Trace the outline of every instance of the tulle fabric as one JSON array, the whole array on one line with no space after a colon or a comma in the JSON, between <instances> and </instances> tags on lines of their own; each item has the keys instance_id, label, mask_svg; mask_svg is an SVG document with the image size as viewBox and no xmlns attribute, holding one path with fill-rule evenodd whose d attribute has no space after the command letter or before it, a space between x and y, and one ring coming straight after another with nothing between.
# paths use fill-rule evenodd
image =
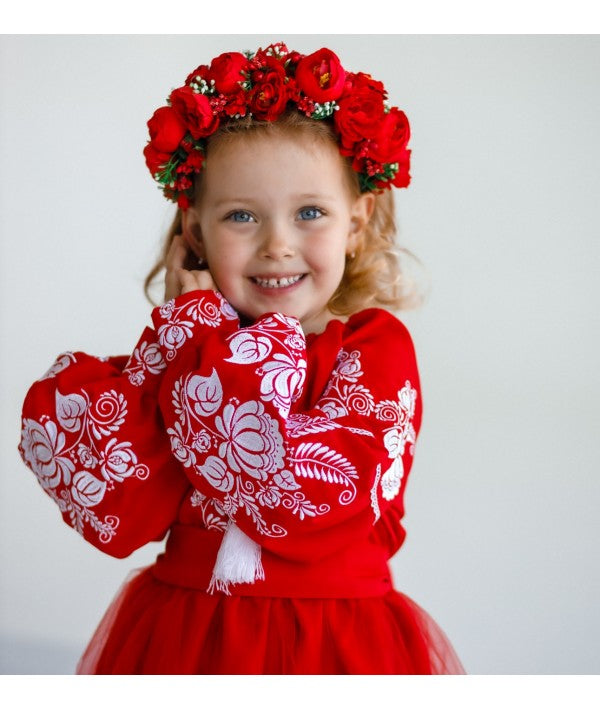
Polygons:
<instances>
[{"instance_id":1,"label":"tulle fabric","mask_svg":"<svg viewBox=\"0 0 600 710\"><path fill-rule=\"evenodd\" d=\"M79 674L439 674L461 674L465 672L448 639L433 619L406 595L393 590L382 596L346 599L324 599L211 595L199 590L167 584L156 579L148 567L131 574L107 611L76 668Z\"/></svg>"}]
</instances>

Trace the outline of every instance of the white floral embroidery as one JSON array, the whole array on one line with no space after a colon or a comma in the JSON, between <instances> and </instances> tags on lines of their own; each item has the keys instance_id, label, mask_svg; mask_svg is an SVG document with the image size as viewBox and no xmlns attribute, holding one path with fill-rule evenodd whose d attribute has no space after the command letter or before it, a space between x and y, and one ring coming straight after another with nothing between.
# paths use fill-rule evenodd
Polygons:
<instances>
[{"instance_id":1,"label":"white floral embroidery","mask_svg":"<svg viewBox=\"0 0 600 710\"><path fill-rule=\"evenodd\" d=\"M260 391L262 402L272 402L284 419L289 413L291 404L301 396L306 374L306 361L304 357L305 339L298 320L279 314L275 314L262 320L258 324L230 337L228 342L232 355L225 361L242 365L260 364L256 371L260 378ZM290 332L282 342L277 339L281 331L282 326ZM276 352L270 359L276 345L285 348L286 353Z\"/></svg>"},{"instance_id":2,"label":"white floral embroidery","mask_svg":"<svg viewBox=\"0 0 600 710\"><path fill-rule=\"evenodd\" d=\"M145 373L156 375L166 368L166 364L162 356L158 343L150 343L143 341L140 346L135 349L131 357L125 367L123 372L128 374L128 378L131 384L139 387L145 380Z\"/></svg>"},{"instance_id":3,"label":"white floral embroidery","mask_svg":"<svg viewBox=\"0 0 600 710\"><path fill-rule=\"evenodd\" d=\"M353 501L356 495L356 487L353 480L358 479L358 474L354 466L343 456L334 450L318 443L307 443L300 444L294 452L292 458L297 476L319 480L343 485L346 489L339 496L339 503L346 505Z\"/></svg>"},{"instance_id":4,"label":"white floral embroidery","mask_svg":"<svg viewBox=\"0 0 600 710\"><path fill-rule=\"evenodd\" d=\"M186 466L208 481L215 489L225 494L221 506L222 512L232 520L239 511L244 511L254 522L259 532L271 536L287 535L287 531L277 523L267 524L260 510L282 506L301 518L325 514L330 508L326 505L315 505L302 493L293 473L286 468L285 449L279 421L264 406L269 403L285 418L294 399L300 396L305 377L306 363L304 354L305 340L297 320L276 314L229 337L227 341L231 355L226 361L235 365L254 368L261 380L260 399L241 402L235 399L223 401L223 389L218 373L214 370L208 375L198 373L181 378L174 383L171 397L178 421L168 430L174 455ZM216 450L219 456L211 455Z\"/></svg>"},{"instance_id":5,"label":"white floral embroidery","mask_svg":"<svg viewBox=\"0 0 600 710\"><path fill-rule=\"evenodd\" d=\"M377 522L380 517L380 509L377 494L377 489L381 476L381 466L379 463L376 470L375 480L370 493L371 504L374 514L374 520L373 525Z\"/></svg>"},{"instance_id":6,"label":"white floral embroidery","mask_svg":"<svg viewBox=\"0 0 600 710\"><path fill-rule=\"evenodd\" d=\"M383 421L391 421L395 424L384 433L384 444L393 463L383 476L381 480L382 494L385 500L391 500L399 493L404 475L404 465L402 460L406 447L406 443L410 444L410 454L414 454L414 444L416 440L416 433L412 421L414 417L417 393L407 379L404 386L398 393L398 401L384 401L379 404L376 411L377 417Z\"/></svg>"},{"instance_id":7,"label":"white floral embroidery","mask_svg":"<svg viewBox=\"0 0 600 710\"><path fill-rule=\"evenodd\" d=\"M269 474L282 469L284 455L283 440L279 430L278 422L267 413L262 403L251 400L236 407L231 403L225 406L222 417L218 416L215 421L216 427L224 440L219 449L219 455L226 460L230 469L237 473L243 472L260 480L266 480Z\"/></svg>"},{"instance_id":8,"label":"white floral embroidery","mask_svg":"<svg viewBox=\"0 0 600 710\"><path fill-rule=\"evenodd\" d=\"M341 425L326 417L314 417L304 414L290 414L286 422L286 431L291 438L298 438L310 434L314 434L341 428Z\"/></svg>"},{"instance_id":9,"label":"white floral embroidery","mask_svg":"<svg viewBox=\"0 0 600 710\"><path fill-rule=\"evenodd\" d=\"M213 498L209 498L199 491L194 490L190 499L192 507L200 507L204 526L208 529L213 529L225 532L228 521L227 517L224 513L219 501Z\"/></svg>"},{"instance_id":10,"label":"white floral embroidery","mask_svg":"<svg viewBox=\"0 0 600 710\"><path fill-rule=\"evenodd\" d=\"M100 542L107 543L116 534L119 518L109 514L101 521L91 509L101 503L107 491L131 476L143 480L149 476L149 467L139 462L130 442L120 440L114 435L106 442L104 438L116 433L126 420L127 403L123 395L111 390L103 393L92 402L85 391L63 394L56 390L54 418L44 415L37 421L24 417L20 445L21 457L35 474L40 484L57 504L62 513L67 514L71 525L82 535L86 524L97 532Z\"/></svg>"},{"instance_id":11,"label":"white floral embroidery","mask_svg":"<svg viewBox=\"0 0 600 710\"><path fill-rule=\"evenodd\" d=\"M234 320L239 317L218 291L207 297L202 296L199 300L189 302L175 308L175 300L172 299L163 305L159 310L160 317L167 322L159 327L157 333L158 341L165 352L165 356L168 361L172 361L176 357L177 352L188 339L192 337L193 329L195 324L217 328L222 323L223 317L228 320ZM214 304L213 297L217 298L219 304ZM182 318L183 311L188 319Z\"/></svg>"},{"instance_id":12,"label":"white floral embroidery","mask_svg":"<svg viewBox=\"0 0 600 710\"><path fill-rule=\"evenodd\" d=\"M66 352L59 355L54 363L38 381L42 381L56 376L60 372L67 368L72 362L76 362L76 358L73 352Z\"/></svg>"},{"instance_id":13,"label":"white floral embroidery","mask_svg":"<svg viewBox=\"0 0 600 710\"><path fill-rule=\"evenodd\" d=\"M390 501L399 494L404 473L403 458L407 442L411 444L410 453L413 454L413 447L416 439L415 430L412 421L414 416L417 393L408 380L398 394L398 401L387 400L376 402L371 392L357 381L363 376L359 350L348 353L342 349L338 355L336 367L324 394L317 406L332 420L346 416L353 411L365 415L374 414L378 420L389 422L393 425L384 431L384 445L393 462L380 479L383 499Z\"/></svg>"}]
</instances>

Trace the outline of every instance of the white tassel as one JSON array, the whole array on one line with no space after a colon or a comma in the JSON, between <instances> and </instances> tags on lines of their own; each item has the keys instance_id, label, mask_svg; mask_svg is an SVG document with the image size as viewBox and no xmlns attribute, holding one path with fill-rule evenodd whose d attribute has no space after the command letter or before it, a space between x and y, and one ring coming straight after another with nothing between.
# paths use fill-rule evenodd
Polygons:
<instances>
[{"instance_id":1,"label":"white tassel","mask_svg":"<svg viewBox=\"0 0 600 710\"><path fill-rule=\"evenodd\" d=\"M252 540L230 520L221 542L209 587L207 591L212 594L216 590L230 595L229 584L244 583L253 583L258 579L265 579L264 572L261 561L261 546Z\"/></svg>"}]
</instances>

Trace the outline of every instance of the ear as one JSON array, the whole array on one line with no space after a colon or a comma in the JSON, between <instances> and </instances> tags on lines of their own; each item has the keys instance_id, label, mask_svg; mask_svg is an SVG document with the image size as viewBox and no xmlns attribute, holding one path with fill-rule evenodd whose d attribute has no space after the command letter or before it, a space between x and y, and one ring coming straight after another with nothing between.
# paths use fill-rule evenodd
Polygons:
<instances>
[{"instance_id":1,"label":"ear","mask_svg":"<svg viewBox=\"0 0 600 710\"><path fill-rule=\"evenodd\" d=\"M194 254L200 258L205 258L200 222L199 217L196 211L193 207L189 207L188 209L182 212L182 235L187 245Z\"/></svg>"},{"instance_id":2,"label":"ear","mask_svg":"<svg viewBox=\"0 0 600 710\"><path fill-rule=\"evenodd\" d=\"M348 236L347 249L348 253L352 252L359 247L364 231L370 220L374 210L376 201L374 193L367 192L360 195L355 201L351 210L351 228Z\"/></svg>"}]
</instances>

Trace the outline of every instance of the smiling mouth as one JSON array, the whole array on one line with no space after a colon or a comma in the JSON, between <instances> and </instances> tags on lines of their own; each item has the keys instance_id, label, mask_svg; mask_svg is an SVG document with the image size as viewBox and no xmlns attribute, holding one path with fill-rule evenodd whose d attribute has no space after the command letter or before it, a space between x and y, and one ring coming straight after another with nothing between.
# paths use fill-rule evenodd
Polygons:
<instances>
[{"instance_id":1,"label":"smiling mouth","mask_svg":"<svg viewBox=\"0 0 600 710\"><path fill-rule=\"evenodd\" d=\"M252 281L262 288L275 289L288 287L297 283L304 278L305 274L297 274L299 275L277 278L268 278L252 277Z\"/></svg>"}]
</instances>

